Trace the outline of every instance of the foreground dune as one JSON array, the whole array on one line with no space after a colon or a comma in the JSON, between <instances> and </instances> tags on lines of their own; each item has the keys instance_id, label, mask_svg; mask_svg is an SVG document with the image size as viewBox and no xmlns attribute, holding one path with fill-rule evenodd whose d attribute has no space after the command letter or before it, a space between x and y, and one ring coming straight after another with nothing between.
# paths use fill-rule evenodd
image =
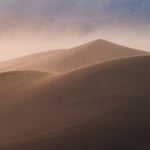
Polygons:
<instances>
[{"instance_id":1,"label":"foreground dune","mask_svg":"<svg viewBox=\"0 0 150 150\"><path fill-rule=\"evenodd\" d=\"M33 55L4 62L5 63L0 63L0 71L21 70L33 70L48 71L52 73L59 73L72 70L89 65L113 59L132 56L146 55L150 53L148 53L141 51L114 44L110 42L102 40L96 40L96 41L73 48L72 49L64 50L51 51Z\"/></svg>"},{"instance_id":2,"label":"foreground dune","mask_svg":"<svg viewBox=\"0 0 150 150\"><path fill-rule=\"evenodd\" d=\"M9 98L12 102L14 102L14 98L18 98L19 95L23 95L21 94L26 91L26 89L32 88L32 84L33 85L39 82L44 79L48 76L51 76L52 74L44 72L36 71L11 71L13 72L8 72L0 73L0 99L2 104L2 102L6 103Z\"/></svg>"},{"instance_id":3,"label":"foreground dune","mask_svg":"<svg viewBox=\"0 0 150 150\"><path fill-rule=\"evenodd\" d=\"M150 87L150 56L139 56L137 57L124 58L101 63L99 63L68 72L56 75L40 72L33 72L33 77L31 72L15 72L15 77L12 77L12 72L0 74L1 85L0 90L3 90L3 86L7 85L9 87L4 95L11 93L11 97L9 96L5 98L2 91L0 94L3 98L0 102L0 149L5 150L50 150L101 150L146 150L150 149L150 145L149 141L150 137L150 100L150 95L149 91ZM16 79L15 89L11 83L14 82L14 78ZM37 78L33 78L34 75ZM3 83L3 79L6 79Z\"/></svg>"}]
</instances>

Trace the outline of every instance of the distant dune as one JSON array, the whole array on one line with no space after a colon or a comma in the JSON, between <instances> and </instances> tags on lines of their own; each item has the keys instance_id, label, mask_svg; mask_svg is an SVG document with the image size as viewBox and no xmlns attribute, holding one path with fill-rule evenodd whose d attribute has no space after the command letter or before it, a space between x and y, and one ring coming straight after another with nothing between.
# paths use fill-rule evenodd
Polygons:
<instances>
[{"instance_id":1,"label":"distant dune","mask_svg":"<svg viewBox=\"0 0 150 150\"><path fill-rule=\"evenodd\" d=\"M54 73L58 73L72 70L89 65L113 59L131 56L134 56L145 55L149 53L129 48L115 44L112 43L104 40L96 40L96 41L76 47L71 49L55 51L50 51L21 58L16 59L2 63L0 63L0 71L21 70L33 70L48 71Z\"/></svg>"},{"instance_id":2,"label":"distant dune","mask_svg":"<svg viewBox=\"0 0 150 150\"><path fill-rule=\"evenodd\" d=\"M0 150L88 150L146 150L150 149L150 116L149 118L150 110L150 57L148 52L138 51L101 40L99 40L68 50L60 50L53 54L48 52L16 59L1 63L0 83L0 133ZM30 58L33 61L29 62ZM16 69L18 71L11 71Z\"/></svg>"}]
</instances>

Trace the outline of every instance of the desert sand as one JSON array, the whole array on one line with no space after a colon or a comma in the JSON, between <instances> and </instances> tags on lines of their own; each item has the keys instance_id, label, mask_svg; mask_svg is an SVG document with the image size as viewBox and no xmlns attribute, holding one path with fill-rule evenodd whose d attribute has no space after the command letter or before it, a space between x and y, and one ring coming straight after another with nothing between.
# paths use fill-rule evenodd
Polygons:
<instances>
[{"instance_id":1,"label":"desert sand","mask_svg":"<svg viewBox=\"0 0 150 150\"><path fill-rule=\"evenodd\" d=\"M119 45L103 40L99 40L93 41L71 49L61 50L48 51L46 52L28 56L12 60L7 61L3 63L1 61L0 66L0 71L8 71L13 70L11 71L21 70L25 70L30 71L28 70L34 71L32 70L39 71L44 71L54 73L59 73L74 70L79 68L82 67L101 62L108 61L112 59L115 59L125 57L138 56L145 55L148 53L146 52L137 50L126 47Z\"/></svg>"},{"instance_id":2,"label":"desert sand","mask_svg":"<svg viewBox=\"0 0 150 150\"><path fill-rule=\"evenodd\" d=\"M71 49L51 51L37 54L3 62L0 63L0 123L0 150L88 150L146 150L150 149L150 91L150 56L148 52L141 51L133 49L102 40L97 40Z\"/></svg>"}]
</instances>

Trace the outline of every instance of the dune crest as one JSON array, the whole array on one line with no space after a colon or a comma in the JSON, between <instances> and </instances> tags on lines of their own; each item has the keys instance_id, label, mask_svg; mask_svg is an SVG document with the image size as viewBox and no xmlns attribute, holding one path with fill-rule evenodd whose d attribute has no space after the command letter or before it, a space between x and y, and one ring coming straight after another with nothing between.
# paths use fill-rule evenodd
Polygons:
<instances>
[{"instance_id":1,"label":"dune crest","mask_svg":"<svg viewBox=\"0 0 150 150\"><path fill-rule=\"evenodd\" d=\"M21 70L34 70L47 71L53 73L59 73L76 69L89 65L101 62L111 60L109 59L114 59L126 57L146 55L150 54L147 52L137 50L118 45L104 40L95 40L97 41L87 43L77 47L71 49L54 51L44 52L42 53L29 56L0 63L0 71Z\"/></svg>"},{"instance_id":2,"label":"dune crest","mask_svg":"<svg viewBox=\"0 0 150 150\"><path fill-rule=\"evenodd\" d=\"M149 93L150 83L149 81L150 71L149 67L150 63L150 57L147 56L140 57L126 58L103 63L80 69L75 71L50 78L50 76L41 82L39 86L29 90L30 92L21 97L17 103L9 105L5 105L1 104L1 107L5 107L5 109L1 109L1 113L0 120L7 118L7 123L11 124L11 128L7 126L5 121L2 122L0 130L1 134L0 136L1 142L0 146L5 150L13 149L17 150L20 149L24 150L28 149L31 150L44 148L46 150L52 148L56 150L67 149L72 149L75 147L78 149L107 149L111 150L116 149L122 149L124 144L129 150L132 149L144 148L145 144L149 146L148 138L150 130L149 131L150 120L148 115L150 112L149 107L150 105L149 100L150 96Z\"/></svg>"},{"instance_id":3,"label":"dune crest","mask_svg":"<svg viewBox=\"0 0 150 150\"><path fill-rule=\"evenodd\" d=\"M102 40L98 40L72 49L53 52L47 52L8 61L0 64L1 71L0 76L0 133L0 150L50 150L100 150L120 150L124 149L133 150L146 150L150 148L149 138L150 140L150 100L150 96L149 92L150 86L150 58L149 53L132 49L118 45Z\"/></svg>"}]
</instances>

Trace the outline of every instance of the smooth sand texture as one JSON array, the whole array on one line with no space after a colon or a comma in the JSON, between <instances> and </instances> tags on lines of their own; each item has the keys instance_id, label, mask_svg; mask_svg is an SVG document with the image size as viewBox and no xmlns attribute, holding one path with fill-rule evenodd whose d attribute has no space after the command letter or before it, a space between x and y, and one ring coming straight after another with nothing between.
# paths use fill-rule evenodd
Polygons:
<instances>
[{"instance_id":1,"label":"smooth sand texture","mask_svg":"<svg viewBox=\"0 0 150 150\"><path fill-rule=\"evenodd\" d=\"M21 70L32 70L48 71L52 73L59 73L72 70L89 65L113 59L131 56L136 56L149 54L146 52L140 51L122 46L103 40L96 40L96 41L88 43L89 44L84 44L81 46L66 50L62 50L52 51L42 53L24 57L16 59L2 63L0 63L0 71Z\"/></svg>"},{"instance_id":2,"label":"smooth sand texture","mask_svg":"<svg viewBox=\"0 0 150 150\"><path fill-rule=\"evenodd\" d=\"M0 150L85 150L146 150L150 149L150 91L150 56L138 56L131 57L134 52L142 54L142 52L137 51L129 52L127 47L127 50L131 55L130 57L112 59L110 56L115 53L108 54L110 59L104 62L100 61L97 63L91 63L85 65L85 61L83 60L84 64L77 69L73 68L69 71L58 74L52 74L47 72L35 71L16 71L1 73L0 76L0 123ZM97 46L97 40L92 47L91 42L85 46L83 46L76 48L76 52L83 52L83 48L90 44L94 51ZM89 58L94 61L96 55L89 54L87 48L87 53ZM111 43L108 43L111 52L111 46L120 47ZM78 62L77 55L73 55L76 57L76 61ZM84 55L86 52L86 48L84 48ZM69 56L67 56L67 60L69 60Z\"/></svg>"}]
</instances>

